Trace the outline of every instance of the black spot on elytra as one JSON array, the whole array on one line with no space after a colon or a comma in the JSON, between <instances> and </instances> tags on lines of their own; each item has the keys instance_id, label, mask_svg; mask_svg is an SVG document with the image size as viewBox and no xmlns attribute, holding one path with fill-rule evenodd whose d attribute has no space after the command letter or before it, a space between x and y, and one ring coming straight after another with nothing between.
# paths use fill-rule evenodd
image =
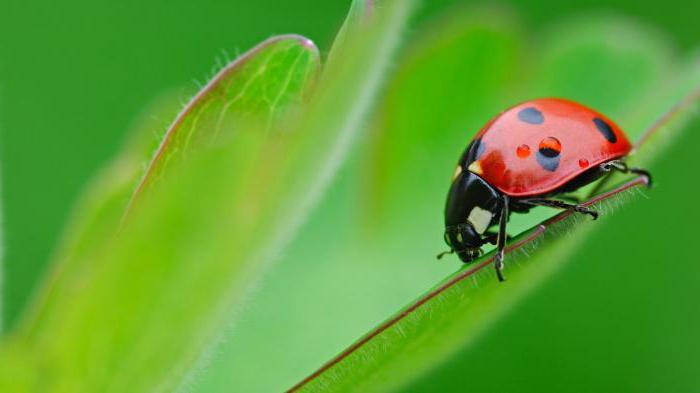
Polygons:
<instances>
[{"instance_id":1,"label":"black spot on elytra","mask_svg":"<svg viewBox=\"0 0 700 393\"><path fill-rule=\"evenodd\" d=\"M522 121L531 124L542 124L544 121L544 117L542 113L537 109L533 107L528 107L523 109L518 112L518 118Z\"/></svg>"},{"instance_id":2,"label":"black spot on elytra","mask_svg":"<svg viewBox=\"0 0 700 393\"><path fill-rule=\"evenodd\" d=\"M559 153L552 149L539 149L536 155L536 159L539 165L546 170L552 172L556 171L560 163L560 158ZM555 154L551 155L553 151Z\"/></svg>"},{"instance_id":3,"label":"black spot on elytra","mask_svg":"<svg viewBox=\"0 0 700 393\"><path fill-rule=\"evenodd\" d=\"M596 127L602 134L608 142L612 143L616 143L617 138L612 128L608 123L603 120L599 118L594 118L593 121Z\"/></svg>"}]
</instances>

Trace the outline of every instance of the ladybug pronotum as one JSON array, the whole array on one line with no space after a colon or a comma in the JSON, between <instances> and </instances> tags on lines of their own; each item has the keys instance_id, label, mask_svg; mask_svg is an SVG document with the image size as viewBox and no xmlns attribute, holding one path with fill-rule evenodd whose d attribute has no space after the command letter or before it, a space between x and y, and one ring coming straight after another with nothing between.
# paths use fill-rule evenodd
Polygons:
<instances>
[{"instance_id":1,"label":"ladybug pronotum","mask_svg":"<svg viewBox=\"0 0 700 393\"><path fill-rule=\"evenodd\" d=\"M495 264L498 280L503 281L503 261L507 235L506 225L511 212L526 213L535 205L570 210L597 218L598 213L582 205L568 203L554 198L573 191L596 180L611 171L642 174L650 179L648 171L628 167L622 159L632 151L632 145L618 126L608 118L594 110L572 101L558 98L545 98L524 102L503 112L488 122L476 135L464 152L454 173L445 208L445 240L450 249L447 253L456 253L463 262L471 262L482 254L481 247L487 243L498 245ZM497 231L489 231L496 225Z\"/></svg>"}]
</instances>

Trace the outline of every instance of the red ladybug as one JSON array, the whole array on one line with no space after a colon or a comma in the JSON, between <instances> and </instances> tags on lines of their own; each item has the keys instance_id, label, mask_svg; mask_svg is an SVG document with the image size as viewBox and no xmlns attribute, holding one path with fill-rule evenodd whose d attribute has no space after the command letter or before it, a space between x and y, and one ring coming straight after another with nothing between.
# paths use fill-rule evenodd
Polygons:
<instances>
[{"instance_id":1,"label":"red ladybug","mask_svg":"<svg viewBox=\"0 0 700 393\"><path fill-rule=\"evenodd\" d=\"M621 160L630 153L632 146L622 130L608 118L594 110L572 101L558 98L545 98L524 102L503 112L488 122L473 139L463 154L454 174L445 209L445 231L444 238L450 249L447 253L456 252L463 262L471 262L482 254L481 246L487 243L498 244L495 267L499 280L504 281L502 273L506 236L506 224L511 212L525 213L536 205L571 210L597 218L598 213L583 206L567 203L552 197L570 192L590 183L612 170L642 174L650 178L647 171L629 167ZM490 232L489 228L497 224L498 232Z\"/></svg>"}]
</instances>

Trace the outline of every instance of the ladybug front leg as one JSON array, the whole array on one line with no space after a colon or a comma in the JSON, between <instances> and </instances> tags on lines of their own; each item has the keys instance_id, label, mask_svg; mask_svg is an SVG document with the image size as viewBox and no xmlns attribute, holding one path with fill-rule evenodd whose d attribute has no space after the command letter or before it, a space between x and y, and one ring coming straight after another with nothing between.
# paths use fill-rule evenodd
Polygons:
<instances>
[{"instance_id":1,"label":"ladybug front leg","mask_svg":"<svg viewBox=\"0 0 700 393\"><path fill-rule=\"evenodd\" d=\"M505 281L503 274L503 264L507 235L506 227L509 210L509 200L507 196L503 195L502 203L503 205L500 216L497 241L497 252L495 258L495 267L498 279L501 282Z\"/></svg>"},{"instance_id":2,"label":"ladybug front leg","mask_svg":"<svg viewBox=\"0 0 700 393\"><path fill-rule=\"evenodd\" d=\"M595 211L581 205L574 205L566 203L561 201L549 199L536 198L532 198L517 201L520 203L528 204L534 206L542 206L561 209L574 211L578 213L587 214L591 216L595 220L598 218L599 214Z\"/></svg>"},{"instance_id":3,"label":"ladybug front leg","mask_svg":"<svg viewBox=\"0 0 700 393\"><path fill-rule=\"evenodd\" d=\"M483 242L482 244L488 244L495 245L497 244L498 236L498 232L489 230L490 231L488 231L484 233ZM508 241L512 239L512 235L506 235L506 240L509 240Z\"/></svg>"}]
</instances>

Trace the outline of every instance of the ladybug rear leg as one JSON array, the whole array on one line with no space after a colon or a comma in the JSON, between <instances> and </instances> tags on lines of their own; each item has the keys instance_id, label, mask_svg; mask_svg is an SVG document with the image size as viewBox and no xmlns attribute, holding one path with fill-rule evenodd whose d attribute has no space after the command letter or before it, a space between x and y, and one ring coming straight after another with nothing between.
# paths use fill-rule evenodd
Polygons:
<instances>
[{"instance_id":1,"label":"ladybug rear leg","mask_svg":"<svg viewBox=\"0 0 700 393\"><path fill-rule=\"evenodd\" d=\"M629 167L625 162L618 160L613 160L600 164L600 169L606 172L610 172L614 170L624 173L631 173L641 175L647 178L647 183L650 188L652 184L652 177L649 171L639 168Z\"/></svg>"},{"instance_id":2,"label":"ladybug rear leg","mask_svg":"<svg viewBox=\"0 0 700 393\"><path fill-rule=\"evenodd\" d=\"M588 214L595 220L598 218L599 214L595 211L579 204L575 205L560 201L556 200L549 199L535 198L520 200L517 202L537 206L543 206L548 207L568 210L584 214Z\"/></svg>"}]
</instances>

